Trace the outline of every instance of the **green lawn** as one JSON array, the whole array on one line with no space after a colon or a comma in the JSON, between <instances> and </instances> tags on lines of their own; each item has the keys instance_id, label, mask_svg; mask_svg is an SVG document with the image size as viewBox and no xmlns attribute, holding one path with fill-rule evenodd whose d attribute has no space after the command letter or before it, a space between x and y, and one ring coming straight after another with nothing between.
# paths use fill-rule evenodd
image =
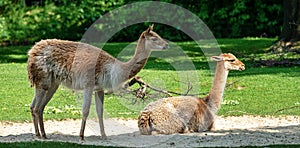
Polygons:
<instances>
[{"instance_id":1,"label":"green lawn","mask_svg":"<svg viewBox=\"0 0 300 148\"><path fill-rule=\"evenodd\" d=\"M229 74L228 81L228 86L225 92L224 101L218 114L227 116L232 115L300 115L300 67L255 67L251 57L257 59L272 55L266 53L267 48L271 45L274 39L257 38L245 38L241 39L218 39L222 52L231 52L237 55L238 58L246 64L246 70L241 72L237 71L233 71ZM188 86L186 82L190 81L193 88L190 93L195 94L202 92L208 92L212 82L212 78L208 63L201 50L194 42L180 42L171 44L171 48L165 51L157 51L153 52L146 66L138 75L142 76L143 80L152 85L159 88L183 93L186 92ZM22 121L31 120L31 118L29 106L32 100L33 94L33 88L30 88L27 78L26 64L27 58L26 54L31 46L16 46L12 47L0 47L0 54L0 121ZM81 98L81 93L75 93L61 86L50 102L45 110L45 119L55 119L59 120L67 118L80 118ZM130 118L136 119L140 110L149 102L164 96L153 92L150 100L142 101L140 100L134 104L134 97L128 94L110 95L105 95L105 113L106 117ZM121 60L128 60L134 52L134 46L127 43L109 43L103 47L108 52ZM95 117L94 104L90 117ZM293 107L279 112L275 112L281 109Z\"/></svg>"}]
</instances>

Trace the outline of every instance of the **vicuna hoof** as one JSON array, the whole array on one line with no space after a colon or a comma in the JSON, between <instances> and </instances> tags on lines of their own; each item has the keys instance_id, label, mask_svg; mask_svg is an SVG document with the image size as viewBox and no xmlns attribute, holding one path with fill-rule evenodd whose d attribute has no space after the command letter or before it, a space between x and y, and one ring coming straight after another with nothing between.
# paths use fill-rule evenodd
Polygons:
<instances>
[{"instance_id":1,"label":"vicuna hoof","mask_svg":"<svg viewBox=\"0 0 300 148\"><path fill-rule=\"evenodd\" d=\"M82 143L86 142L84 141L86 140L82 137L81 136L79 142Z\"/></svg>"},{"instance_id":2,"label":"vicuna hoof","mask_svg":"<svg viewBox=\"0 0 300 148\"><path fill-rule=\"evenodd\" d=\"M41 139L41 136L37 135L34 137L37 139Z\"/></svg>"},{"instance_id":3,"label":"vicuna hoof","mask_svg":"<svg viewBox=\"0 0 300 148\"><path fill-rule=\"evenodd\" d=\"M105 135L106 136L101 136L100 139L103 140L108 140L107 136Z\"/></svg>"},{"instance_id":4,"label":"vicuna hoof","mask_svg":"<svg viewBox=\"0 0 300 148\"><path fill-rule=\"evenodd\" d=\"M80 141L85 141L84 138L84 136L80 136Z\"/></svg>"}]
</instances>

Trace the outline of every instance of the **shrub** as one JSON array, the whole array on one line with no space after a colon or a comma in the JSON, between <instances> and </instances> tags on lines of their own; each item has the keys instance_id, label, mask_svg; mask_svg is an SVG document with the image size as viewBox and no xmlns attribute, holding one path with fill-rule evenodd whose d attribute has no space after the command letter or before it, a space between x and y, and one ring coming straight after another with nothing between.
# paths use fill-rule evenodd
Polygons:
<instances>
[{"instance_id":1,"label":"shrub","mask_svg":"<svg viewBox=\"0 0 300 148\"><path fill-rule=\"evenodd\" d=\"M30 44L41 39L52 38L57 38L71 40L80 40L87 29L100 17L107 12L115 8L125 4L136 2L136 0L86 0L82 1L60 0L36 0L34 4L26 5L23 0L14 0L10 1L0 1L0 43L17 44ZM267 1L259 0L229 0L225 2L221 2L217 0L192 0L188 1L182 0L163 0L166 2L172 3L183 7L189 10L201 18L212 31L217 38L230 38L234 37L259 36L264 33L271 37L276 36L280 33L283 15L282 10L282 0ZM131 41L135 40L142 30L146 28L149 23L140 23L128 27L120 31L113 36L110 41ZM180 29L160 24L155 27L158 33L164 34L164 38L174 41L181 41L190 40L189 36L185 35ZM178 21L182 21L193 22L193 20L188 20L185 18L179 18ZM98 30L102 28L95 26ZM124 17L124 24L126 19Z\"/></svg>"}]
</instances>

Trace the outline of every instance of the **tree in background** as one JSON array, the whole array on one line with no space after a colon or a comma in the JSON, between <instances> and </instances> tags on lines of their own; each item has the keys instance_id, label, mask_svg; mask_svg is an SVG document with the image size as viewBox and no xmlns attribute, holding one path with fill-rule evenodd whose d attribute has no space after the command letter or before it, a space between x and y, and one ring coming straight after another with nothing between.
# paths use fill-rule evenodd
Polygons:
<instances>
[{"instance_id":1,"label":"tree in background","mask_svg":"<svg viewBox=\"0 0 300 148\"><path fill-rule=\"evenodd\" d=\"M299 59L295 58L296 56L297 58L300 53L300 0L283 0L283 24L282 28L281 33L278 39L270 48L270 54L273 55L265 60L260 60L257 62L261 65L266 66L289 66L300 65Z\"/></svg>"},{"instance_id":2,"label":"tree in background","mask_svg":"<svg viewBox=\"0 0 300 148\"><path fill-rule=\"evenodd\" d=\"M0 1L0 45L14 44L31 44L41 39L50 38L57 38L71 40L80 40L85 31L101 16L117 7L139 1L140 0L85 0L81 1L63 0L20 0ZM219 0L161 0L163 1L184 7L199 17L211 30L216 38L258 37L265 33L269 37L277 37L282 27L283 16L282 9L282 0L229 0L220 2ZM116 42L125 41L131 41L139 35L137 30L142 30L150 24L140 23L125 28L113 36L110 41ZM156 29L164 33L164 37L169 40L176 41L186 41L191 39L176 27L167 26L162 24L157 24ZM178 19L178 21L192 21L194 20ZM102 28L98 27L99 31Z\"/></svg>"},{"instance_id":3,"label":"tree in background","mask_svg":"<svg viewBox=\"0 0 300 148\"><path fill-rule=\"evenodd\" d=\"M283 14L284 12L283 21L283 25L282 30L280 36L278 40L275 44L270 47L271 51L277 53L282 53L279 55L283 57L284 53L294 53L299 54L300 52L300 0L283 0Z\"/></svg>"},{"instance_id":4,"label":"tree in background","mask_svg":"<svg viewBox=\"0 0 300 148\"><path fill-rule=\"evenodd\" d=\"M284 11L283 28L280 36L280 40L287 42L292 41L299 41L300 39L300 0L283 0L283 13Z\"/></svg>"}]
</instances>

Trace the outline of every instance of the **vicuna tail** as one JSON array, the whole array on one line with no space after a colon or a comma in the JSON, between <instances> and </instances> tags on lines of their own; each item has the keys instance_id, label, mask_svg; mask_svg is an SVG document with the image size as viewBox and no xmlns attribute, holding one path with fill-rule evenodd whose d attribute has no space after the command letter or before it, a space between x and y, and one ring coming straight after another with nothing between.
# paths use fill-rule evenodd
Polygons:
<instances>
[{"instance_id":1,"label":"vicuna tail","mask_svg":"<svg viewBox=\"0 0 300 148\"><path fill-rule=\"evenodd\" d=\"M151 126L150 115L152 113L148 112L141 112L139 117L138 120L138 126L141 134L144 135L150 135L152 130Z\"/></svg>"},{"instance_id":2,"label":"vicuna tail","mask_svg":"<svg viewBox=\"0 0 300 148\"><path fill-rule=\"evenodd\" d=\"M30 86L33 87L34 87L35 84L34 79L35 79L34 76L33 72L35 68L35 65L33 57L30 55L29 54L28 60L28 64L27 68L28 74L28 79L30 82Z\"/></svg>"}]
</instances>

